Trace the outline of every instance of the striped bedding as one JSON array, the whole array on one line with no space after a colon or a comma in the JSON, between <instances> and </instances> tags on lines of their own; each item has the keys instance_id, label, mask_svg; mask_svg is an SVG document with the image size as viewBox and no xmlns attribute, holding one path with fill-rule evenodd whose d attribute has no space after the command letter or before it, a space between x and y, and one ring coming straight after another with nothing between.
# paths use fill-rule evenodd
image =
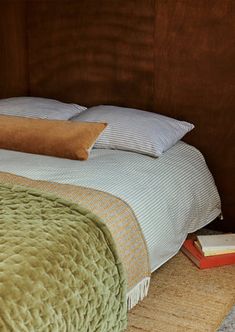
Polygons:
<instances>
[{"instance_id":1,"label":"striped bedding","mask_svg":"<svg viewBox=\"0 0 235 332\"><path fill-rule=\"evenodd\" d=\"M0 150L0 171L7 172L37 180L41 180L78 185L107 192L125 201L133 210L139 222L146 241L150 259L152 272L177 253L188 233L203 227L214 219L221 213L220 200L213 178L207 167L204 158L197 149L180 141L159 158L155 158L131 152L116 150L93 149L88 161L77 161L4 150Z\"/></svg>"}]
</instances>

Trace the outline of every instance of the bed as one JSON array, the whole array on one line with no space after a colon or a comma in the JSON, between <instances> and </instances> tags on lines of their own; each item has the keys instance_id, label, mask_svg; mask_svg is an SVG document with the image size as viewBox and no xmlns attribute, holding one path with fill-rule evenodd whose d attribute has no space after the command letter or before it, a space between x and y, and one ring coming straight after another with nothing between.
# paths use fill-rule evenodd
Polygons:
<instances>
[{"instance_id":1,"label":"bed","mask_svg":"<svg viewBox=\"0 0 235 332\"><path fill-rule=\"evenodd\" d=\"M19 235L15 228L15 241L27 244L25 251L35 267L34 246L42 260L45 248L47 259L44 270L49 278L43 283L28 265L24 270L25 275L20 276L19 251L5 269L3 247L1 242L0 281L0 331L83 331L92 330L121 332L126 324L126 311L147 295L150 275L177 252L188 233L204 226L221 214L220 200L213 176L216 181L223 204L224 222L220 224L224 231L233 231L234 201L234 162L232 145L234 132L232 125L234 104L231 88L234 84L230 59L234 58L232 45L233 39L234 11L231 6L232 1L224 2L214 0L213 5L191 1L119 1L103 0L98 3L94 0L66 1L37 1L1 1L0 35L4 51L0 53L1 81L0 98L26 95L46 97L74 103L67 106L54 100L46 107L43 100L38 100L37 107L44 109L41 118L47 118L44 113L48 108L54 119L66 120L75 114L83 111L89 106L102 104L134 107L193 122L196 128L185 138L188 145L179 139L162 155L156 158L141 153L104 148L102 140L98 149L92 149L88 161L69 160L59 157L43 156L39 153L31 154L4 149L0 150L0 175L2 188L0 211L0 218L14 211L17 218L21 214L20 203L6 197L20 197L25 205L24 213L27 217L30 208L27 204L37 197L47 205L55 207L65 206L66 213L75 213L82 221L87 220L95 226L94 238L83 236L96 246L102 237L103 251L113 253L98 258L104 261L112 256L112 261L107 260L113 278L105 278L99 283L97 270L90 273L88 285L73 284L76 278L64 281L65 274L61 276L60 265L68 264L66 247L75 239L68 237L66 246L63 245L64 224L55 236L54 229L47 230L51 240L42 247L44 236L32 236L31 240L25 242L26 234ZM57 251L58 270L56 275L50 262L55 253L49 245L54 242L62 244ZM33 115L34 99L27 109L23 107L12 115ZM77 256L78 250L73 251L72 257L77 260L74 266L85 258L86 246L82 255ZM1 224L0 241L9 236L8 228ZM7 251L12 254L16 244L9 240ZM105 310L105 319L101 319L104 307L115 308L114 312ZM48 296L47 288L54 290L53 301ZM98 311L99 320L88 321ZM74 224L65 231L72 236ZM76 299L81 300L80 310L76 309ZM43 291L32 305L41 286ZM102 290L97 298L90 293ZM86 293L81 299L79 293L85 291L80 287L85 287ZM147 144L140 142L139 148L146 148ZM6 307L6 296L9 300L8 312ZM110 245L110 252L105 243L105 238ZM30 303L24 301L25 292ZM86 265L96 268L90 261ZM35 223L40 222L35 214ZM75 272L72 261L71 271ZM74 247L81 245L75 241ZM65 296L70 291L70 299ZM118 302L114 299L119 293ZM15 106L20 106L17 99Z\"/></svg>"},{"instance_id":2,"label":"bed","mask_svg":"<svg viewBox=\"0 0 235 332\"><path fill-rule=\"evenodd\" d=\"M86 162L4 149L0 150L1 211L1 228L2 262L0 278L3 293L0 325L3 331L17 330L58 331L123 331L126 326L126 309L130 309L147 295L151 273L177 253L188 234L206 225L221 214L220 199L212 176L201 153L194 147L180 140L157 158L137 152L102 148L93 148ZM74 230L74 224L69 225L76 211L84 225L84 217L89 225L96 222L97 230ZM7 236L13 231L4 222L4 217L14 225L13 239ZM39 200L43 207L33 206L30 202ZM101 262L102 274L92 262ZM69 210L68 221L64 222L64 212ZM23 213L26 217L26 222L20 227ZM27 216L31 210L36 212L31 217ZM39 296L35 289L40 289L40 284L42 289ZM70 232L72 236L64 243ZM113 261L109 262L110 251ZM86 239L84 247L79 246ZM14 213L7 218L9 211ZM98 250L98 244L104 246ZM95 257L102 251L101 257ZM30 262L26 268L21 267ZM89 248L95 248L91 253ZM108 243L110 248L104 247ZM89 292L82 292L88 288ZM54 228L48 231L49 226ZM24 209L20 210L23 203ZM79 265L84 260L84 265Z\"/></svg>"},{"instance_id":3,"label":"bed","mask_svg":"<svg viewBox=\"0 0 235 332\"><path fill-rule=\"evenodd\" d=\"M221 212L219 197L212 177L200 152L195 148L181 141L159 159L154 159L150 157L130 152L115 150L96 149L92 151L89 160L83 162L2 150L0 156L0 172L7 172L35 180L41 180L67 184L77 185L107 192L125 201L133 210L140 224L147 243L150 257L151 272L159 267L178 251L187 234L193 232L206 225L217 217Z\"/></svg>"}]
</instances>

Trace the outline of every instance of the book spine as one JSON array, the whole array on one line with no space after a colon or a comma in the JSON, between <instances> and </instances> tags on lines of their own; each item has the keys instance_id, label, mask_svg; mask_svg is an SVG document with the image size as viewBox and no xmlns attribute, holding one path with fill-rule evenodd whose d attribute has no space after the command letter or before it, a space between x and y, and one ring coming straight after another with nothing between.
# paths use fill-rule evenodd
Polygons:
<instances>
[{"instance_id":1,"label":"book spine","mask_svg":"<svg viewBox=\"0 0 235 332\"><path fill-rule=\"evenodd\" d=\"M206 259L202 259L200 263L200 268L202 269L216 267L220 266L229 265L235 264L235 258L234 256L226 257L221 258L217 256L218 257L207 257Z\"/></svg>"}]
</instances>

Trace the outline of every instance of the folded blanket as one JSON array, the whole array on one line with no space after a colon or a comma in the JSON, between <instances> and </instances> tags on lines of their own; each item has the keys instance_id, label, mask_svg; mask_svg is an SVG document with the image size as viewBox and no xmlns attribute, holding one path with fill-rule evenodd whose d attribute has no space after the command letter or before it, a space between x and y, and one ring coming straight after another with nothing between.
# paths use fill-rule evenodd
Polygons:
<instances>
[{"instance_id":1,"label":"folded blanket","mask_svg":"<svg viewBox=\"0 0 235 332\"><path fill-rule=\"evenodd\" d=\"M111 195L91 189L68 185L62 185L40 181L34 181L5 173L0 173L1 190L0 195L0 229L1 235L0 288L1 297L0 302L0 331L7 331L64 331L124 331L126 324L126 298L125 279L128 283L129 302L133 304L146 295L149 281L149 268L147 251L138 225L129 207L125 203ZM98 212L105 221L109 228L97 217L86 209L89 201L93 212ZM128 261L134 261L130 264L138 266L134 268L134 274L128 266ZM72 203L86 202L85 208ZM121 212L114 212L121 207ZM126 241L126 246L119 245ZM118 255L123 263L123 269ZM118 248L114 245L113 237ZM139 257L139 250L143 250ZM126 221L130 222L127 228ZM135 246L131 248L133 242Z\"/></svg>"}]
</instances>

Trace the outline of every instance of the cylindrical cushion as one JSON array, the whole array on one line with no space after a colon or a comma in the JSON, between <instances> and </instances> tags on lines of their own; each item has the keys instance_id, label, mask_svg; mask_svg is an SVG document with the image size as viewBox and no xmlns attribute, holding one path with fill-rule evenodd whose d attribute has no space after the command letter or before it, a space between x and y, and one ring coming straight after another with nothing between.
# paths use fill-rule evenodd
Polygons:
<instances>
[{"instance_id":1,"label":"cylindrical cushion","mask_svg":"<svg viewBox=\"0 0 235 332\"><path fill-rule=\"evenodd\" d=\"M90 149L92 148L95 142L107 125L106 123L75 122L56 120L50 120L34 119L10 116L0 116L0 148L30 153L47 155L72 159L86 160L88 158Z\"/></svg>"}]
</instances>

